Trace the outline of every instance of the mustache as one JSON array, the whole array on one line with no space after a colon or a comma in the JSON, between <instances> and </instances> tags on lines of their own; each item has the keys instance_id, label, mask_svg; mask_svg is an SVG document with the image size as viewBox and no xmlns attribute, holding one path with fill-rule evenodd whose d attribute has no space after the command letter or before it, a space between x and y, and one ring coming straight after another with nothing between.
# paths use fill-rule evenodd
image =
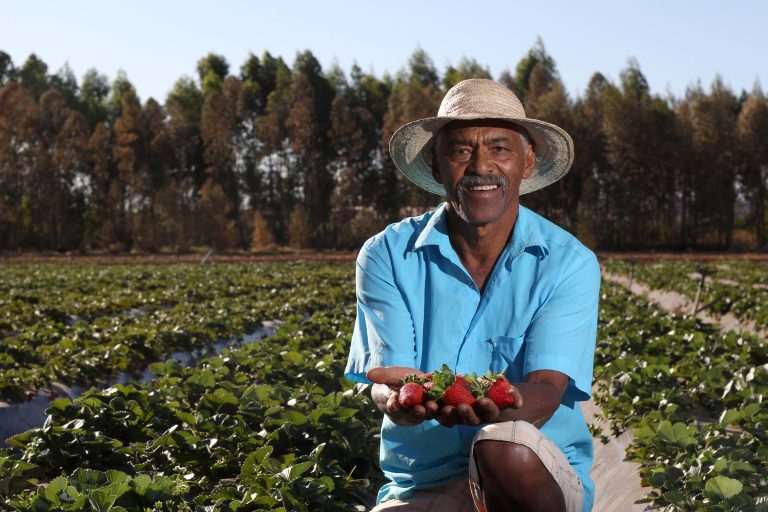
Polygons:
<instances>
[{"instance_id":1,"label":"mustache","mask_svg":"<svg viewBox=\"0 0 768 512\"><path fill-rule=\"evenodd\" d=\"M468 175L461 178L458 183L458 188L467 188L477 186L495 185L501 187L506 187L507 181L503 176L496 174L490 174L482 176L474 175Z\"/></svg>"}]
</instances>

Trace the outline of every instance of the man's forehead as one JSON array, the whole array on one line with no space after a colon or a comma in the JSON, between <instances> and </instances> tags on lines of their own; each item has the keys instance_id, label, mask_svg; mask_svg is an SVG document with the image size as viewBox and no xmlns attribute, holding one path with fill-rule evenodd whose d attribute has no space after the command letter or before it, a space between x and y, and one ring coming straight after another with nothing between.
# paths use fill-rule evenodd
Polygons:
<instances>
[{"instance_id":1,"label":"man's forehead","mask_svg":"<svg viewBox=\"0 0 768 512\"><path fill-rule=\"evenodd\" d=\"M496 137L503 136L505 131L512 131L527 138L528 134L524 128L511 122L498 119L472 119L468 120L457 120L449 123L440 129L437 135L438 140L447 138L452 139L457 136L460 138L462 134L480 128L496 128Z\"/></svg>"}]
</instances>

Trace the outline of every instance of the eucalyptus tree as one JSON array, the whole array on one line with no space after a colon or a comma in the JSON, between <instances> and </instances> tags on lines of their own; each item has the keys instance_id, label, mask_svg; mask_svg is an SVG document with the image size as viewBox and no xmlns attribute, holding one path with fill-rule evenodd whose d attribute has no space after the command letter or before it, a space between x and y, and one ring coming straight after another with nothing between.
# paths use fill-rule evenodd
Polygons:
<instances>
[{"instance_id":1,"label":"eucalyptus tree","mask_svg":"<svg viewBox=\"0 0 768 512\"><path fill-rule=\"evenodd\" d=\"M323 74L320 64L309 50L298 54L293 66L293 76L289 96L289 113L286 119L286 129L297 164L293 169L297 178L296 196L301 198L308 215L314 224L313 235L317 244L330 246L333 237L332 228L328 223L329 215L329 199L333 190L333 178L328 167L331 155L328 135L331 109L334 93L330 83Z\"/></svg>"},{"instance_id":2,"label":"eucalyptus tree","mask_svg":"<svg viewBox=\"0 0 768 512\"><path fill-rule=\"evenodd\" d=\"M79 101L82 107L82 110L92 130L96 124L107 121L107 112L106 101L110 92L110 86L108 76L99 73L95 68L90 68L83 77L78 93Z\"/></svg>"},{"instance_id":3,"label":"eucalyptus tree","mask_svg":"<svg viewBox=\"0 0 768 512\"><path fill-rule=\"evenodd\" d=\"M0 51L0 87L1 87L15 77L15 70L12 58L9 54L1 50Z\"/></svg>"},{"instance_id":4,"label":"eucalyptus tree","mask_svg":"<svg viewBox=\"0 0 768 512\"><path fill-rule=\"evenodd\" d=\"M765 142L768 138L768 104L761 88L756 84L752 92L747 98L738 116L737 129L739 144L741 151L739 180L744 194L749 204L749 223L753 229L756 243L758 247L765 247L768 242L768 147Z\"/></svg>"},{"instance_id":5,"label":"eucalyptus tree","mask_svg":"<svg viewBox=\"0 0 768 512\"><path fill-rule=\"evenodd\" d=\"M241 114L238 108L238 102L242 83L237 77L229 76L223 82L220 89L210 88L206 94L202 113L201 132L204 149L205 181L202 188L203 208L204 215L201 220L206 227L209 243L219 249L238 247L242 245L243 228L240 224L240 205L241 201L240 182L237 170L238 149L237 145L242 127Z\"/></svg>"},{"instance_id":6,"label":"eucalyptus tree","mask_svg":"<svg viewBox=\"0 0 768 512\"><path fill-rule=\"evenodd\" d=\"M405 123L421 118L434 116L444 95L440 87L437 71L430 57L421 48L417 48L411 56L407 66L398 73L389 95L387 112L384 117L381 138L382 153L388 155L389 140L397 129ZM392 220L402 216L400 210L405 207L411 212L434 205L436 201L433 195L410 184L395 168L387 157L382 166L382 180L381 193L377 202L385 214Z\"/></svg>"},{"instance_id":7,"label":"eucalyptus tree","mask_svg":"<svg viewBox=\"0 0 768 512\"><path fill-rule=\"evenodd\" d=\"M483 66L474 59L462 57L456 68L451 65L447 67L442 80L442 86L446 91L461 81L466 79L477 78L492 78L491 74L487 66Z\"/></svg>"},{"instance_id":8,"label":"eucalyptus tree","mask_svg":"<svg viewBox=\"0 0 768 512\"><path fill-rule=\"evenodd\" d=\"M259 142L259 150L261 183L265 192L261 196L262 201L260 208L266 220L273 230L278 242L285 242L287 238L287 230L290 212L295 199L295 173L291 172L293 154L288 136L286 124L290 109L289 93L292 79L291 71L281 58L274 60L274 87L267 96L266 106L263 113L256 119L256 132ZM263 60L265 70L267 63Z\"/></svg>"},{"instance_id":9,"label":"eucalyptus tree","mask_svg":"<svg viewBox=\"0 0 768 512\"><path fill-rule=\"evenodd\" d=\"M15 77L26 90L37 100L38 100L49 87L48 67L46 63L41 60L36 54L32 52L21 67L16 72Z\"/></svg>"},{"instance_id":10,"label":"eucalyptus tree","mask_svg":"<svg viewBox=\"0 0 768 512\"><path fill-rule=\"evenodd\" d=\"M724 248L730 247L733 236L736 168L738 161L736 130L738 109L737 99L730 89L726 87L721 78L717 77L713 83L708 95L699 88L688 91L686 99L690 104L691 139L692 159L696 167L693 177L693 197L692 206L696 229L696 242L701 245L716 246Z\"/></svg>"},{"instance_id":11,"label":"eucalyptus tree","mask_svg":"<svg viewBox=\"0 0 768 512\"><path fill-rule=\"evenodd\" d=\"M33 173L38 155L35 148L40 146L40 114L38 105L33 95L17 81L10 81L0 89L0 247L11 249L31 246L35 238L35 228L32 207L34 186Z\"/></svg>"}]
</instances>

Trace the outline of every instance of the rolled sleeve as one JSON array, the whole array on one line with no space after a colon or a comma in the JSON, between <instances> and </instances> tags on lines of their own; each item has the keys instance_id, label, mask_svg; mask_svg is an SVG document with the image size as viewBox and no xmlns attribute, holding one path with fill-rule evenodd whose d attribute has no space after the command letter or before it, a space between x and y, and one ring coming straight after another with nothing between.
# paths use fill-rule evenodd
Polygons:
<instances>
[{"instance_id":1,"label":"rolled sleeve","mask_svg":"<svg viewBox=\"0 0 768 512\"><path fill-rule=\"evenodd\" d=\"M412 318L400 291L396 286L392 268L370 245L366 243L357 259L356 274L357 315L352 338L350 352L345 372L345 377L355 382L368 382L364 374L373 367L397 365L415 367L416 356L414 327Z\"/></svg>"},{"instance_id":2,"label":"rolled sleeve","mask_svg":"<svg viewBox=\"0 0 768 512\"><path fill-rule=\"evenodd\" d=\"M526 348L523 371L524 375L537 370L555 370L570 376L571 382L566 395L575 400L585 400L589 398L591 391L597 323L600 280L600 268L595 255L589 252L589 257L576 262L563 272L562 278L554 288L548 299L537 312L526 334Z\"/></svg>"}]
</instances>

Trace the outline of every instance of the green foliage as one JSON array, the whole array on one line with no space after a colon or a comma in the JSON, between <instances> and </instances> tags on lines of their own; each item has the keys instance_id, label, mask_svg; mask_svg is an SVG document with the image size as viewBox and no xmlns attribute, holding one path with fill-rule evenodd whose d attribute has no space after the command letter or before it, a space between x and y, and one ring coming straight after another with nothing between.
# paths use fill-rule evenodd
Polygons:
<instances>
[{"instance_id":1,"label":"green foliage","mask_svg":"<svg viewBox=\"0 0 768 512\"><path fill-rule=\"evenodd\" d=\"M349 302L353 297L345 267L307 264L207 266L198 265L123 267L32 265L5 266L0 285L0 398L21 399L26 391L50 390L53 382L87 385L95 384L119 372L140 374L147 363L161 359L174 350L204 350L216 342L232 339L254 331L265 320L279 319L286 314L308 314L327 302ZM302 286L317 288L315 294L294 293ZM327 288L319 288L319 283L334 284Z\"/></svg>"},{"instance_id":2,"label":"green foliage","mask_svg":"<svg viewBox=\"0 0 768 512\"><path fill-rule=\"evenodd\" d=\"M632 276L634 280L642 282L654 289L670 290L683 295L693 304L701 283L702 275L706 276L699 300L699 309L718 316L730 313L745 321L754 321L757 329L768 329L768 267L765 263L737 260L721 260L705 264L687 260L669 260L648 264L619 260L609 260L606 264L606 269L611 272Z\"/></svg>"},{"instance_id":3,"label":"green foliage","mask_svg":"<svg viewBox=\"0 0 768 512\"><path fill-rule=\"evenodd\" d=\"M118 361L140 347L155 379L145 384L114 385L89 391L74 400L63 398L51 401L45 426L13 436L0 454L0 503L9 510L344 510L368 504L382 477L377 468L379 413L366 393L358 392L342 375L355 314L351 266L303 264L271 265L89 267L9 266L0 280L0 322L4 342L27 354L28 379L15 382L19 389L29 389L37 367L31 361L41 350L48 360L78 368L75 382L92 370L91 379L101 382L117 369L109 367L86 369L102 360ZM720 331L693 319L664 313L614 284L603 284L595 368L596 396L614 430L635 429L635 439L626 456L640 464L643 481L654 489L646 500L669 510L758 511L768 465L764 396L768 390L768 358L764 339ZM164 355L177 348L198 349L214 340L242 336L267 319L283 321L275 336L245 346L233 347L188 369ZM94 338L100 342L66 353L67 345ZM731 262L722 272L737 272L741 265ZM39 333L14 344L29 331ZM0 365L16 365L0 358Z\"/></svg>"},{"instance_id":4,"label":"green foliage","mask_svg":"<svg viewBox=\"0 0 768 512\"><path fill-rule=\"evenodd\" d=\"M654 488L647 500L657 507L667 507L671 510L714 510L729 511L754 510L767 477L768 459L766 428L768 417L761 402L768 390L768 349L763 339L731 332L722 335L717 327L686 317L663 313L652 305L614 284L604 283L595 368L598 392L597 399L616 433L628 428L635 429L635 438L627 453L629 459L640 463L643 482Z\"/></svg>"},{"instance_id":5,"label":"green foliage","mask_svg":"<svg viewBox=\"0 0 768 512\"><path fill-rule=\"evenodd\" d=\"M92 389L74 400L62 399L52 401L46 426L12 437L7 450L0 450L0 497L8 510L298 510L347 510L368 505L380 478L375 464L378 444L375 438L380 418L367 393L357 393L342 376L355 311L349 289L351 269L330 265L289 265L269 268L264 281L237 284L258 268L234 266L220 268L207 279L190 275L191 268L178 269L202 292L220 280L225 301L234 301L249 288L261 288L276 308L269 313L285 322L273 337L200 361L196 367L184 368L172 360L151 364L155 380L143 385L113 385L103 390ZM214 296L204 300L212 317L224 318L227 314ZM277 295L275 285L284 287L287 295ZM252 296L244 301L257 306L260 300ZM280 274L288 281L279 285ZM145 270L136 273L149 278Z\"/></svg>"}]
</instances>

